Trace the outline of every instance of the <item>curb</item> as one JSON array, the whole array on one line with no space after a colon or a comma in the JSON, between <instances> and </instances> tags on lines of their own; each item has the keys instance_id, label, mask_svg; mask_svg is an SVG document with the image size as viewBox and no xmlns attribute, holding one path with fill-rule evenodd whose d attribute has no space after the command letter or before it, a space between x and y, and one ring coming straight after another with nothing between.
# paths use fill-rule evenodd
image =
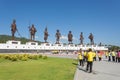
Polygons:
<instances>
[{"instance_id":1,"label":"curb","mask_svg":"<svg viewBox=\"0 0 120 80\"><path fill-rule=\"evenodd\" d=\"M74 79L72 80L78 80L78 76L80 75L78 75L79 69L78 71L78 66L77 64L76 70L74 75Z\"/></svg>"}]
</instances>

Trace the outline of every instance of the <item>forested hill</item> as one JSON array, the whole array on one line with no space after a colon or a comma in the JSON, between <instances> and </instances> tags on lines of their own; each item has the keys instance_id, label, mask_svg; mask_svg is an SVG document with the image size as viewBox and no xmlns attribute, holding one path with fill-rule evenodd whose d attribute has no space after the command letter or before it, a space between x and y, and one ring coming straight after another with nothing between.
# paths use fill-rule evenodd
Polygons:
<instances>
[{"instance_id":1,"label":"forested hill","mask_svg":"<svg viewBox=\"0 0 120 80\"><path fill-rule=\"evenodd\" d=\"M9 35L0 35L0 43L7 43L5 42L12 39L13 38ZM23 38L15 37L15 40L17 40L21 41L22 44L24 44L29 41L31 41L29 39L22 37ZM42 42L38 41L36 41L40 44Z\"/></svg>"}]
</instances>

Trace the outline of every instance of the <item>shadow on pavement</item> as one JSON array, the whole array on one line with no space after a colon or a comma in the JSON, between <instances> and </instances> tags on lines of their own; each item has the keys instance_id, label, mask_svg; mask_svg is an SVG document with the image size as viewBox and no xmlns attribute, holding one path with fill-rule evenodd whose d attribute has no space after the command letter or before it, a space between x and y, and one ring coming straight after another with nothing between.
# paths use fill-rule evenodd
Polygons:
<instances>
[{"instance_id":1,"label":"shadow on pavement","mask_svg":"<svg viewBox=\"0 0 120 80\"><path fill-rule=\"evenodd\" d=\"M80 70L84 71L85 73L86 71L86 70L79 66L77 68Z\"/></svg>"}]
</instances>

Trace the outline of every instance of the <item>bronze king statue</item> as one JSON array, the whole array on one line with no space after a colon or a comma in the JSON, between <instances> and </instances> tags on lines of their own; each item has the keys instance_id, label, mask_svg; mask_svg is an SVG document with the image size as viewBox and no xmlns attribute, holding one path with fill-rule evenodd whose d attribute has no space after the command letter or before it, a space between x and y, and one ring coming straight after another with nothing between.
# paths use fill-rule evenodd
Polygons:
<instances>
[{"instance_id":1,"label":"bronze king statue","mask_svg":"<svg viewBox=\"0 0 120 80\"><path fill-rule=\"evenodd\" d=\"M14 36L16 31L17 31L16 20L13 20L13 23L11 25L11 30L12 36L12 40L14 40Z\"/></svg>"},{"instance_id":2,"label":"bronze king statue","mask_svg":"<svg viewBox=\"0 0 120 80\"><path fill-rule=\"evenodd\" d=\"M80 37L80 44L83 45L83 39L84 41L83 32L81 32Z\"/></svg>"},{"instance_id":3,"label":"bronze king statue","mask_svg":"<svg viewBox=\"0 0 120 80\"><path fill-rule=\"evenodd\" d=\"M90 44L93 45L94 45L94 37L92 33L91 32L88 38L90 39Z\"/></svg>"},{"instance_id":4,"label":"bronze king statue","mask_svg":"<svg viewBox=\"0 0 120 80\"><path fill-rule=\"evenodd\" d=\"M33 41L35 40L35 34L37 31L33 24L32 23L32 27L29 27L30 35L31 36L30 40Z\"/></svg>"},{"instance_id":5,"label":"bronze king statue","mask_svg":"<svg viewBox=\"0 0 120 80\"><path fill-rule=\"evenodd\" d=\"M73 36L71 31L69 31L68 36L69 45L70 44L72 44Z\"/></svg>"},{"instance_id":6,"label":"bronze king statue","mask_svg":"<svg viewBox=\"0 0 120 80\"><path fill-rule=\"evenodd\" d=\"M47 28L46 26L44 33L44 40L46 44L47 42L47 40L49 35L47 29Z\"/></svg>"},{"instance_id":7,"label":"bronze king statue","mask_svg":"<svg viewBox=\"0 0 120 80\"><path fill-rule=\"evenodd\" d=\"M56 44L59 44L60 36L61 38L61 33L59 31L58 29L55 36L56 36Z\"/></svg>"}]
</instances>

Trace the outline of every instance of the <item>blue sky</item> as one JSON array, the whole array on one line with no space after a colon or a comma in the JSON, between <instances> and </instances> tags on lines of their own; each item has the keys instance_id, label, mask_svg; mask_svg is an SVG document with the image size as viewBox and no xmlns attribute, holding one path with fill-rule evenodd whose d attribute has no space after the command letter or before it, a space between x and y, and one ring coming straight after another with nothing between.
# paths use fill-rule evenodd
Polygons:
<instances>
[{"instance_id":1,"label":"blue sky","mask_svg":"<svg viewBox=\"0 0 120 80\"><path fill-rule=\"evenodd\" d=\"M84 43L86 43L86 44L90 42L88 38L89 34L89 33L93 33L94 37L94 40L97 44L101 42L105 44L111 44L120 46L120 34L119 36L120 30L120 0L0 0L0 34L2 34L11 35L10 26L12 22L13 19L17 19L16 20L17 27L20 33L23 37L29 38L29 34L28 27L29 25L34 24L37 30L36 36L36 40L43 41L43 33L46 26L48 27L48 31L50 35L48 39L48 41L54 43L55 41L55 34L57 29L59 29L63 37L62 38L60 41L63 42L68 43L67 39L66 38L69 31L70 30L72 31L74 38L73 43L79 43L79 38L80 32L83 32L84 38ZM19 37L20 36L16 33L15 35Z\"/></svg>"}]
</instances>

